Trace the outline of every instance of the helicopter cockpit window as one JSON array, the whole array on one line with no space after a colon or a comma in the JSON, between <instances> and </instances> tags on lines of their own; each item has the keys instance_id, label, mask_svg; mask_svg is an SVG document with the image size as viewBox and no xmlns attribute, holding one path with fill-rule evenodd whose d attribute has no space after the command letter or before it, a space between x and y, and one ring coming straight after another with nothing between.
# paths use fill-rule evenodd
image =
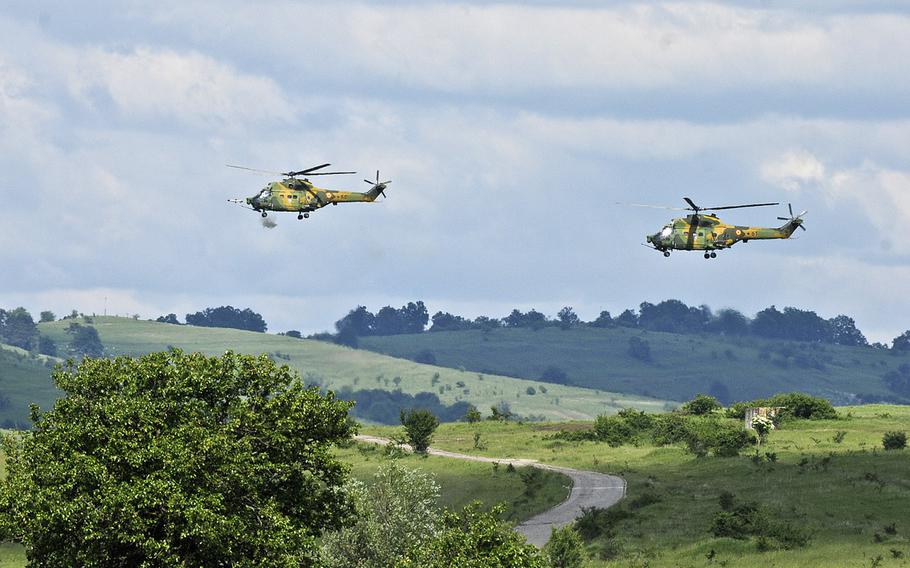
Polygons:
<instances>
[{"instance_id":1,"label":"helicopter cockpit window","mask_svg":"<svg viewBox=\"0 0 910 568\"><path fill-rule=\"evenodd\" d=\"M269 197L271 192L269 187L267 187L263 189L259 195L260 198L265 198Z\"/></svg>"},{"instance_id":2,"label":"helicopter cockpit window","mask_svg":"<svg viewBox=\"0 0 910 568\"><path fill-rule=\"evenodd\" d=\"M661 238L662 237L667 237L670 235L672 231L672 227L668 225L664 227L660 233Z\"/></svg>"}]
</instances>

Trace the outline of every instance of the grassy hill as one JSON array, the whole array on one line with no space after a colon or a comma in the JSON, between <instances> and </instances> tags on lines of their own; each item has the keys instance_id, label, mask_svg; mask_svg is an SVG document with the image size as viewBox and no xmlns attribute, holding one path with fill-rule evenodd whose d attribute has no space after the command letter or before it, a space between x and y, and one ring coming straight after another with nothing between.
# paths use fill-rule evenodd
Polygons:
<instances>
[{"instance_id":1,"label":"grassy hill","mask_svg":"<svg viewBox=\"0 0 910 568\"><path fill-rule=\"evenodd\" d=\"M58 360L43 356L34 356L19 348L0 344L0 427L9 428L21 428L29 425L29 404L34 402L44 407L48 406L59 396L59 392L53 385L50 379L51 369Z\"/></svg>"},{"instance_id":2,"label":"grassy hill","mask_svg":"<svg viewBox=\"0 0 910 568\"><path fill-rule=\"evenodd\" d=\"M594 538L588 545L592 566L669 568L705 566L803 568L809 566L907 566L910 558L910 486L906 473L910 467L910 450L882 451L882 435L889 430L909 430L910 406L871 405L838 409L841 420L791 422L772 432L764 445L733 458L697 458L680 446L657 447L647 444L614 448L602 442L557 440L551 437L555 430L584 428L587 424L517 424L513 423L445 424L435 434L433 447L459 452L480 454L492 457L535 458L547 463L622 475L628 482L627 497L617 508L611 523L615 536ZM730 491L736 503L757 502L774 520L804 529L810 538L808 545L790 550L763 549L757 538L743 540L712 536L711 527L714 515L721 510L719 495ZM473 433L480 433L486 445L484 450L473 449ZM389 435L390 428L370 427L370 434Z\"/></svg>"},{"instance_id":3,"label":"grassy hill","mask_svg":"<svg viewBox=\"0 0 910 568\"><path fill-rule=\"evenodd\" d=\"M229 349L250 354L268 353L278 362L296 369L306 381L337 390L347 386L355 390L372 389L394 390L399 387L403 393L434 392L446 404L463 401L473 404L484 412L501 401L507 402L513 411L523 416L535 416L550 419L584 419L630 406L652 411L663 409L667 401L569 386L546 385L543 393L540 382L419 364L406 360L339 346L330 343L229 329L182 326L114 317L94 317L92 324L98 332L109 355L137 355L166 349L170 346L215 355ZM39 324L40 332L50 337L64 350L68 347L67 321ZM536 394L528 395L530 386Z\"/></svg>"},{"instance_id":4,"label":"grassy hill","mask_svg":"<svg viewBox=\"0 0 910 568\"><path fill-rule=\"evenodd\" d=\"M827 398L836 404L856 403L856 394L891 395L881 380L882 375L910 358L893 356L889 352L866 348L767 340L754 337L727 338L715 335L687 335L643 331L620 327L607 329L575 328L568 330L550 327L536 331L525 329L497 329L490 332L462 331L361 338L360 348L409 359L426 349L433 354L437 365L538 380L546 368L554 365L565 372L571 384L590 388L686 401L698 393L710 393L722 399L745 400L768 396L779 392L796 390ZM629 355L629 339L637 336L649 344L652 357L650 363L639 360Z\"/></svg>"}]
</instances>

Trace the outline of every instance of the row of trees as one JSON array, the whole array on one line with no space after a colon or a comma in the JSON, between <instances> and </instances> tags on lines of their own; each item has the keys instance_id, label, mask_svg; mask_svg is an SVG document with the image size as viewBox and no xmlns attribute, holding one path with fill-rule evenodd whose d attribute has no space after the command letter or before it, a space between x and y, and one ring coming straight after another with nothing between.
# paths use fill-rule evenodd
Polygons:
<instances>
[{"instance_id":1,"label":"row of trees","mask_svg":"<svg viewBox=\"0 0 910 568\"><path fill-rule=\"evenodd\" d=\"M50 337L40 334L37 324L30 313L25 308L19 307L8 311L0 309L0 342L28 350L51 356L56 356L60 355L57 344ZM96 329L92 326L71 322L65 331L72 337L69 342L70 354L78 356L88 356L97 357L103 355L103 346ZM40 322L52 322L56 320L56 316L51 311L43 311L40 315ZM73 315L66 319L79 316Z\"/></svg>"},{"instance_id":2,"label":"row of trees","mask_svg":"<svg viewBox=\"0 0 910 568\"><path fill-rule=\"evenodd\" d=\"M213 308L209 308L190 314L186 314L185 320L187 325L206 327L228 328L259 332L266 332L267 324L262 316L248 308L240 309L229 305ZM156 318L156 322L180 325L178 318L173 312Z\"/></svg>"},{"instance_id":3,"label":"row of trees","mask_svg":"<svg viewBox=\"0 0 910 568\"><path fill-rule=\"evenodd\" d=\"M536 330L551 326L566 329L583 326L596 328L623 327L684 334L712 333L730 336L752 335L765 338L834 344L849 346L868 346L868 341L850 316L841 315L828 319L823 318L813 311L789 307L779 310L774 306L760 311L751 319L735 309L724 309L714 312L707 306L689 306L678 300L671 299L656 303L642 302L637 312L628 308L615 317L608 311L603 311L591 322L582 321L571 306L564 307L552 319L534 309L524 312L518 309L501 318L482 316L472 319L438 310L430 319L423 301L411 302L398 310L386 305L375 316L363 306L358 306L335 324L339 338L348 338L341 343L352 344L351 338L375 335L389 335L424 332L429 323L429 332L477 330L487 331L498 328L526 328ZM910 353L910 329L893 340L892 349ZM888 348L881 344L872 344L877 348Z\"/></svg>"}]
</instances>

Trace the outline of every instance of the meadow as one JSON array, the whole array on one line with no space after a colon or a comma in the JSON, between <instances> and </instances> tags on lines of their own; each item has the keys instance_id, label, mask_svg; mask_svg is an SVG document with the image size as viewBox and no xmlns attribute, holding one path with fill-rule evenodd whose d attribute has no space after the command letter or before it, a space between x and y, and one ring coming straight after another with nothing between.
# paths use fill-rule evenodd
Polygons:
<instances>
[{"instance_id":1,"label":"meadow","mask_svg":"<svg viewBox=\"0 0 910 568\"><path fill-rule=\"evenodd\" d=\"M439 366L538 380L547 368L555 366L566 374L569 384L582 387L686 401L699 393L709 393L729 401L762 398L776 393L796 390L829 399L836 404L856 404L855 394L891 395L881 380L883 374L910 360L873 348L762 339L754 336L728 337L712 334L676 334L617 327L604 329L580 327L564 330L557 327L548 327L535 331L527 328L438 332L406 335L364 337L359 344L363 348L397 357L411 358L422 352L431 352ZM629 341L633 336L646 341L650 347L651 361L644 361L629 355Z\"/></svg>"},{"instance_id":2,"label":"meadow","mask_svg":"<svg viewBox=\"0 0 910 568\"><path fill-rule=\"evenodd\" d=\"M591 566L628 567L764 566L802 568L809 566L907 566L910 561L910 450L882 451L883 432L909 429L910 407L881 405L838 408L839 420L789 422L771 433L767 442L733 458L695 457L680 446L658 447L646 445L613 448L604 443L587 441L573 442L553 438L555 431L590 427L585 423L529 424L486 422L475 424L444 424L437 432L433 444L436 448L495 457L534 458L546 463L621 475L628 482L627 499L616 508L620 513L610 526L614 535L595 538L588 545ZM807 546L790 550L763 550L755 538L743 540L715 537L711 531L713 516L722 509L718 501L722 492L732 493L737 503L758 502L776 520L804 530L810 538ZM367 433L387 436L389 428L371 427ZM474 449L474 433L480 433L485 450Z\"/></svg>"}]
</instances>

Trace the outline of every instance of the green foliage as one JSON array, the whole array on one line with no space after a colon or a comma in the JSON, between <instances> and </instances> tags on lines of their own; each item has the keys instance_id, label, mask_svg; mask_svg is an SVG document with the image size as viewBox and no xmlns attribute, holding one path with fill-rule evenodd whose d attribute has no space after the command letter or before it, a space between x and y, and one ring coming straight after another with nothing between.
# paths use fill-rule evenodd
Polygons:
<instances>
[{"instance_id":1,"label":"green foliage","mask_svg":"<svg viewBox=\"0 0 910 568\"><path fill-rule=\"evenodd\" d=\"M809 540L809 534L804 528L776 519L774 515L764 507L754 502L750 502L734 506L716 513L712 520L711 533L717 537L727 537L737 539L747 539L751 537L757 537L756 544L760 550L766 550L774 548L791 549L805 546Z\"/></svg>"},{"instance_id":2,"label":"green foliage","mask_svg":"<svg viewBox=\"0 0 910 568\"><path fill-rule=\"evenodd\" d=\"M686 403L682 407L682 411L687 414L698 415L704 415L709 414L721 409L722 407L718 400L715 397L703 394L698 394L696 397Z\"/></svg>"},{"instance_id":3,"label":"green foliage","mask_svg":"<svg viewBox=\"0 0 910 568\"><path fill-rule=\"evenodd\" d=\"M616 527L619 522L630 517L631 513L623 508L615 507L608 509L594 507L582 508L582 514L575 520L574 527L584 541L589 542L597 538L603 537L612 538L616 533Z\"/></svg>"},{"instance_id":4,"label":"green foliage","mask_svg":"<svg viewBox=\"0 0 910 568\"><path fill-rule=\"evenodd\" d=\"M436 359L435 355L432 351L428 349L424 349L417 353L414 357L415 362L424 364L435 365L436 363Z\"/></svg>"},{"instance_id":5,"label":"green foliage","mask_svg":"<svg viewBox=\"0 0 910 568\"><path fill-rule=\"evenodd\" d=\"M27 350L31 350L36 346L38 339L38 331L37 326L29 312L25 308L19 307L9 311L0 310L0 342L5 343Z\"/></svg>"},{"instance_id":6,"label":"green foliage","mask_svg":"<svg viewBox=\"0 0 910 568\"><path fill-rule=\"evenodd\" d=\"M404 427L406 439L416 453L425 453L429 447L434 432L439 425L439 421L429 410L423 409L413 409L409 410L401 410L400 415L400 419L401 423Z\"/></svg>"},{"instance_id":7,"label":"green foliage","mask_svg":"<svg viewBox=\"0 0 910 568\"><path fill-rule=\"evenodd\" d=\"M42 354L54 357L58 355L58 349L56 343L50 338L44 335L39 335L37 345L37 349L40 354Z\"/></svg>"},{"instance_id":8,"label":"green foliage","mask_svg":"<svg viewBox=\"0 0 910 568\"><path fill-rule=\"evenodd\" d=\"M558 312L557 317L559 327L564 330L567 330L579 324L579 318L571 306L565 306Z\"/></svg>"},{"instance_id":9,"label":"green foliage","mask_svg":"<svg viewBox=\"0 0 910 568\"><path fill-rule=\"evenodd\" d=\"M494 507L490 512L483 511L479 502L475 502L458 513L445 512L438 534L422 545L411 548L406 558L396 565L401 568L544 568L546 564L535 547L525 544L522 537L499 519L503 510L501 506Z\"/></svg>"},{"instance_id":10,"label":"green foliage","mask_svg":"<svg viewBox=\"0 0 910 568\"><path fill-rule=\"evenodd\" d=\"M464 420L470 423L474 423L478 422L482 420L482 416L478 409L474 405L469 405L467 412L465 413Z\"/></svg>"},{"instance_id":11,"label":"green foliage","mask_svg":"<svg viewBox=\"0 0 910 568\"><path fill-rule=\"evenodd\" d=\"M649 342L637 336L631 336L628 341L628 354L635 359L644 362L651 362L652 360L651 350Z\"/></svg>"},{"instance_id":12,"label":"green foliage","mask_svg":"<svg viewBox=\"0 0 910 568\"><path fill-rule=\"evenodd\" d=\"M683 415L675 413L657 415L652 435L652 440L655 445L660 446L682 443L686 441L689 435L688 422L688 418Z\"/></svg>"},{"instance_id":13,"label":"green foliage","mask_svg":"<svg viewBox=\"0 0 910 568\"><path fill-rule=\"evenodd\" d=\"M901 450L905 448L907 444L907 437L905 432L895 431L891 431L884 434L882 440L882 445L885 450Z\"/></svg>"},{"instance_id":14,"label":"green foliage","mask_svg":"<svg viewBox=\"0 0 910 568\"><path fill-rule=\"evenodd\" d=\"M688 421L687 427L688 431L686 443L688 451L698 456L705 456L709 451L718 457L732 457L738 455L741 450L754 442L754 438L738 423L714 418L698 417Z\"/></svg>"},{"instance_id":15,"label":"green foliage","mask_svg":"<svg viewBox=\"0 0 910 568\"><path fill-rule=\"evenodd\" d=\"M609 416L601 415L596 418L594 424L594 431L596 439L607 443L612 447L618 447L631 442L636 432L623 418L617 415L613 416Z\"/></svg>"},{"instance_id":16,"label":"green foliage","mask_svg":"<svg viewBox=\"0 0 910 568\"><path fill-rule=\"evenodd\" d=\"M187 314L185 320L188 325L207 327L231 328L264 333L267 329L267 325L262 316L248 308L241 310L228 305L215 308L207 308L202 311L191 314Z\"/></svg>"},{"instance_id":17,"label":"green foliage","mask_svg":"<svg viewBox=\"0 0 910 568\"><path fill-rule=\"evenodd\" d=\"M56 315L51 311L40 311L40 317L39 321L43 323L56 321Z\"/></svg>"},{"instance_id":18,"label":"green foliage","mask_svg":"<svg viewBox=\"0 0 910 568\"><path fill-rule=\"evenodd\" d=\"M354 504L355 514L353 525L323 535L322 557L328 567L346 568L353 566L364 568L385 568L391 566L403 558L411 547L420 547L435 534L441 512L438 505L439 488L432 476L418 469L410 469L393 462L381 465L368 484L358 481L352 481L344 488Z\"/></svg>"},{"instance_id":19,"label":"green foliage","mask_svg":"<svg viewBox=\"0 0 910 568\"><path fill-rule=\"evenodd\" d=\"M155 321L161 323L165 323L173 325L181 325L175 313L169 313L169 314L157 317Z\"/></svg>"},{"instance_id":20,"label":"green foliage","mask_svg":"<svg viewBox=\"0 0 910 568\"><path fill-rule=\"evenodd\" d=\"M767 399L758 399L747 402L736 402L728 408L726 414L729 418L744 419L746 409L752 407L783 407L778 416L782 419L790 418L795 419L808 419L817 420L838 418L837 413L831 402L826 399L798 392L777 394Z\"/></svg>"},{"instance_id":21,"label":"green foliage","mask_svg":"<svg viewBox=\"0 0 910 568\"><path fill-rule=\"evenodd\" d=\"M74 354L87 357L99 357L103 356L104 348L97 331L92 325L84 325L73 322L67 326L66 332L72 336L70 343L70 348Z\"/></svg>"},{"instance_id":22,"label":"green foliage","mask_svg":"<svg viewBox=\"0 0 910 568\"><path fill-rule=\"evenodd\" d=\"M585 553L583 543L579 534L570 524L558 529L554 527L549 540L541 551L551 568L581 568L584 564Z\"/></svg>"},{"instance_id":23,"label":"green foliage","mask_svg":"<svg viewBox=\"0 0 910 568\"><path fill-rule=\"evenodd\" d=\"M32 566L235 566L311 566L317 534L338 527L349 512L348 500L339 489L347 470L329 454L330 445L348 440L354 431L346 416L350 404L307 388L285 367L277 368L267 356L251 357L228 352L216 359L177 350L138 358L90 359L56 370L53 379L65 395L46 414L33 410L34 431L4 438L8 475L0 487L0 531L3 537L24 543Z\"/></svg>"}]
</instances>

